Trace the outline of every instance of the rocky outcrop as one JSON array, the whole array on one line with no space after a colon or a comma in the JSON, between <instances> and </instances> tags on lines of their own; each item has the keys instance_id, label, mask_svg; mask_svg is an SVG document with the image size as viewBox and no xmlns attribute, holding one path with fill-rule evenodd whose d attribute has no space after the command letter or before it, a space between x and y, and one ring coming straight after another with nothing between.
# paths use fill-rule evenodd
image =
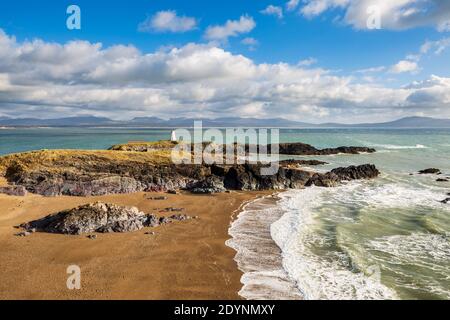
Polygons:
<instances>
[{"instance_id":1,"label":"rocky outcrop","mask_svg":"<svg viewBox=\"0 0 450 320\"><path fill-rule=\"evenodd\" d=\"M21 226L26 230L34 229L41 232L77 235L96 232L105 233L119 232L119 233L136 231L151 226L153 227L159 225L158 219L153 215L147 215L133 207L123 207L111 204L99 203L85 205L69 210L63 211L54 215L48 216L42 219L30 222Z\"/></svg>"},{"instance_id":2,"label":"rocky outcrop","mask_svg":"<svg viewBox=\"0 0 450 320\"><path fill-rule=\"evenodd\" d=\"M306 186L311 186L313 185L321 187L333 187L337 186L340 182L345 181L357 180L366 179L372 179L377 177L380 173L374 165L362 165L360 166L353 166L345 168L337 168L325 174L315 174L306 184Z\"/></svg>"},{"instance_id":3,"label":"rocky outcrop","mask_svg":"<svg viewBox=\"0 0 450 320\"><path fill-rule=\"evenodd\" d=\"M25 196L27 195L27 191L25 187L21 186L8 186L4 187L0 187L0 194L5 194L11 196L21 196L19 197Z\"/></svg>"},{"instance_id":4,"label":"rocky outcrop","mask_svg":"<svg viewBox=\"0 0 450 320\"><path fill-rule=\"evenodd\" d=\"M135 143L113 147L112 151L50 150L46 150L0 157L0 174L4 175L10 184L29 192L45 196L97 196L111 194L120 194L140 192L166 192L175 194L179 190L187 190L196 193L207 194L223 192L227 190L278 190L302 188L306 185L314 185L333 186L344 180L365 179L371 176L375 177L375 170L365 166L336 170L326 174L316 173L303 169L302 166L322 165L326 162L314 160L287 160L279 161L275 172L269 176L261 174L263 169L269 165L260 163L254 164L219 165L215 164L173 164L171 154L173 143L165 141L156 143ZM319 155L341 153L373 152L376 150L359 147L345 147L320 150L303 143L280 144L280 152L299 155ZM128 147L139 148L143 145L154 149L144 152L126 151Z\"/></svg>"},{"instance_id":5,"label":"rocky outcrop","mask_svg":"<svg viewBox=\"0 0 450 320\"><path fill-rule=\"evenodd\" d=\"M450 198L446 198L445 200L441 201L441 203L446 204L450 203Z\"/></svg>"},{"instance_id":6,"label":"rocky outcrop","mask_svg":"<svg viewBox=\"0 0 450 320\"><path fill-rule=\"evenodd\" d=\"M325 149L318 149L308 144L300 143L282 143L278 145L279 154L290 155L323 155L346 154L374 153L376 150L372 148L364 147L357 147L353 146L347 147L329 148ZM276 145L270 145L269 150L274 150L276 147Z\"/></svg>"},{"instance_id":7,"label":"rocky outcrop","mask_svg":"<svg viewBox=\"0 0 450 320\"><path fill-rule=\"evenodd\" d=\"M58 196L62 195L77 196L94 196L110 194L119 194L145 191L165 192L171 190L184 189L196 193L208 194L222 192L229 190L278 190L302 188L306 185L329 186L337 185L341 180L348 180L374 178L379 174L375 167L369 165L336 169L326 174L319 174L296 167L281 165L275 174L268 176L261 173L266 164L218 165L165 165L157 166L131 162L114 166L107 162L88 162L76 164L79 170L75 171L70 169L57 171L43 170L22 170L16 167L8 168L7 179L33 193L48 196Z\"/></svg>"},{"instance_id":8,"label":"rocky outcrop","mask_svg":"<svg viewBox=\"0 0 450 320\"><path fill-rule=\"evenodd\" d=\"M42 219L34 221L21 225L25 232L32 232L29 230L40 232L77 235L91 233L121 233L138 231L146 227L154 227L175 221L182 221L192 219L188 216L183 214L178 215L174 215L168 218L163 217L159 218L153 215L144 213L133 207L124 207L111 204L96 202L98 203L89 204L48 216Z\"/></svg>"},{"instance_id":9,"label":"rocky outcrop","mask_svg":"<svg viewBox=\"0 0 450 320\"><path fill-rule=\"evenodd\" d=\"M279 161L279 165L281 166L288 167L292 167L311 166L317 166L329 164L327 162L316 160L302 160L288 159L290 160L285 160Z\"/></svg>"},{"instance_id":10,"label":"rocky outcrop","mask_svg":"<svg viewBox=\"0 0 450 320\"><path fill-rule=\"evenodd\" d=\"M212 176L207 177L204 179L193 183L188 185L186 189L195 194L208 194L221 193L226 191L226 189L224 185L224 181L223 177L221 177L210 175Z\"/></svg>"},{"instance_id":11,"label":"rocky outcrop","mask_svg":"<svg viewBox=\"0 0 450 320\"><path fill-rule=\"evenodd\" d=\"M441 172L440 169L432 168L428 168L430 169L426 169L419 171L419 174L434 174L438 175L442 173Z\"/></svg>"}]
</instances>

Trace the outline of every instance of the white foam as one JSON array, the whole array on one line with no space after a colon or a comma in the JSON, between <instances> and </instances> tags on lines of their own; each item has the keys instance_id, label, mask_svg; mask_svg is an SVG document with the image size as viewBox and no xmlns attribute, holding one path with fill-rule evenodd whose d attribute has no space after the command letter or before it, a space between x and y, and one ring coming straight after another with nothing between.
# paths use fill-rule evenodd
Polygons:
<instances>
[{"instance_id":1,"label":"white foam","mask_svg":"<svg viewBox=\"0 0 450 320\"><path fill-rule=\"evenodd\" d=\"M381 283L378 278L369 276L362 272L351 271L345 263L346 258L337 253L333 256L324 256L314 253L311 249L311 244L327 241L314 231L315 222L313 209L322 201L321 196L329 190L312 187L306 190L289 192L281 195L280 205L287 212L281 219L272 225L272 237L283 251L283 265L290 277L294 279L306 299L331 299L335 300L344 299L396 299L395 293ZM369 274L373 273L369 270L365 270Z\"/></svg>"},{"instance_id":2,"label":"white foam","mask_svg":"<svg viewBox=\"0 0 450 320\"><path fill-rule=\"evenodd\" d=\"M380 145L373 145L379 147L391 150L395 150L412 149L428 149L428 147L424 145L420 144L416 144L415 146L408 146L396 145L386 144L382 144Z\"/></svg>"},{"instance_id":3,"label":"white foam","mask_svg":"<svg viewBox=\"0 0 450 320\"><path fill-rule=\"evenodd\" d=\"M399 269L395 266L414 263L415 269L421 274L420 278L410 274L401 273L398 281L399 285L413 289L418 289L409 283L420 283L421 288L450 300L450 281L449 277L450 273L450 245L449 238L443 235L420 233L414 233L410 235L402 235L388 236L377 239L370 242L371 247L389 257L389 262L392 272L399 274Z\"/></svg>"},{"instance_id":4,"label":"white foam","mask_svg":"<svg viewBox=\"0 0 450 320\"><path fill-rule=\"evenodd\" d=\"M229 234L233 237L226 244L237 251L235 258L239 268L244 274L241 280L243 287L239 293L244 298L250 300L271 300L282 299L293 300L302 298L299 291L284 270L281 261L281 251L276 245L271 237L270 230L270 225L280 217L284 213L277 207L274 198L269 197L260 199L246 205L238 217L232 224L229 230Z\"/></svg>"},{"instance_id":5,"label":"white foam","mask_svg":"<svg viewBox=\"0 0 450 320\"><path fill-rule=\"evenodd\" d=\"M376 185L370 185L363 182L361 183L353 183L345 188L341 188L341 192L333 193L332 201L338 200L350 202L361 203L376 207L395 208L404 208L420 206L443 209L450 209L449 206L445 206L440 202L443 198L442 191L444 189L438 187L434 188L419 184L417 187L406 184L401 184L397 182L389 182Z\"/></svg>"}]
</instances>

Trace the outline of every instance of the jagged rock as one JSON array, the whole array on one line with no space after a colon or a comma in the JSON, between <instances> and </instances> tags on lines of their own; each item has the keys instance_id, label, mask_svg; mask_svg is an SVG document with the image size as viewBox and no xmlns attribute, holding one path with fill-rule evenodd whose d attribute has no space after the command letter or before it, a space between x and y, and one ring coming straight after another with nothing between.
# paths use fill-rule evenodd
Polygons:
<instances>
[{"instance_id":1,"label":"jagged rock","mask_svg":"<svg viewBox=\"0 0 450 320\"><path fill-rule=\"evenodd\" d=\"M188 189L191 193L198 194L212 194L225 192L226 190L223 179L216 176L211 176L207 177L203 180L196 182L187 186L187 191Z\"/></svg>"},{"instance_id":2,"label":"jagged rock","mask_svg":"<svg viewBox=\"0 0 450 320\"><path fill-rule=\"evenodd\" d=\"M227 190L283 190L291 188L303 188L315 174L297 167L303 163L320 163L313 160L306 162L302 160L281 161L272 175L262 175L262 169L268 167L268 164L214 165L203 164L199 165L156 163L133 161L130 155L126 155L126 160L108 155L91 153L78 155L76 150L62 156L57 152L51 166L46 164L49 160L44 161L39 159L48 157L52 159L53 153L48 154L42 153L33 154L30 161L37 161L37 164L26 166L27 155L15 156L14 161L0 158L0 163L3 163L6 178L11 183L22 186L30 192L46 196L96 196L110 194L119 194L141 192L166 192L177 195L177 190L189 190L195 193L212 193L223 192ZM357 172L335 172L340 178L336 179L331 175L323 177L320 174L314 178L316 184L334 185L341 180L367 178ZM296 150L313 151L319 154L325 152L304 144L289 144L288 149ZM362 150L358 147L351 147L348 152ZM116 152L120 154L128 154L125 152Z\"/></svg>"},{"instance_id":3,"label":"jagged rock","mask_svg":"<svg viewBox=\"0 0 450 320\"><path fill-rule=\"evenodd\" d=\"M111 204L97 202L97 203L85 205L69 210L63 211L55 215L51 215L39 220L34 221L22 226L25 230L35 229L41 232L55 233L77 235L96 232L104 233L117 232L131 232L139 230L147 226L153 226L157 218L152 215L147 215L133 207L123 207Z\"/></svg>"},{"instance_id":4,"label":"jagged rock","mask_svg":"<svg viewBox=\"0 0 450 320\"><path fill-rule=\"evenodd\" d=\"M184 221L192 219L190 218L192 217L182 214L178 214L180 215L173 215L168 218L175 221Z\"/></svg>"},{"instance_id":5,"label":"jagged rock","mask_svg":"<svg viewBox=\"0 0 450 320\"><path fill-rule=\"evenodd\" d=\"M25 196L27 195L27 191L25 187L21 186L8 186L4 187L0 187L0 194L5 194L11 196Z\"/></svg>"},{"instance_id":6,"label":"jagged rock","mask_svg":"<svg viewBox=\"0 0 450 320\"><path fill-rule=\"evenodd\" d=\"M167 200L168 198L164 196L160 196L158 197L150 197L146 199L151 200L160 201Z\"/></svg>"},{"instance_id":7,"label":"jagged rock","mask_svg":"<svg viewBox=\"0 0 450 320\"><path fill-rule=\"evenodd\" d=\"M440 169L432 168L428 168L430 169L427 169L419 171L419 174L441 174L441 173Z\"/></svg>"},{"instance_id":8,"label":"jagged rock","mask_svg":"<svg viewBox=\"0 0 450 320\"><path fill-rule=\"evenodd\" d=\"M339 177L335 174L331 172L328 173L324 174L322 174L316 173L306 184L307 187L311 186L326 187L336 187L340 182L341 181Z\"/></svg>"},{"instance_id":9,"label":"jagged rock","mask_svg":"<svg viewBox=\"0 0 450 320\"><path fill-rule=\"evenodd\" d=\"M185 211L185 208L180 208L168 207L170 208L166 208L161 211L165 212L180 212Z\"/></svg>"},{"instance_id":10,"label":"jagged rock","mask_svg":"<svg viewBox=\"0 0 450 320\"><path fill-rule=\"evenodd\" d=\"M295 166L316 166L329 164L327 162L316 160L302 160L288 159L290 160L285 160L279 161L279 165L282 166L286 167Z\"/></svg>"},{"instance_id":11,"label":"jagged rock","mask_svg":"<svg viewBox=\"0 0 450 320\"><path fill-rule=\"evenodd\" d=\"M337 168L330 171L335 174L342 180L351 180L370 179L377 178L380 173L377 168L373 165L366 164L366 165L355 166L351 166L346 168Z\"/></svg>"},{"instance_id":12,"label":"jagged rock","mask_svg":"<svg viewBox=\"0 0 450 320\"><path fill-rule=\"evenodd\" d=\"M337 186L340 182L345 181L365 179L372 179L377 177L380 173L374 165L367 165L356 166L352 166L345 168L337 168L328 173L322 174L316 173L306 184L306 186L311 186L313 185L321 187L333 187Z\"/></svg>"},{"instance_id":13,"label":"jagged rock","mask_svg":"<svg viewBox=\"0 0 450 320\"><path fill-rule=\"evenodd\" d=\"M282 143L278 144L279 154L290 155L331 155L343 153L346 154L374 153L376 150L372 148L350 146L352 147L343 147L322 149L318 149L308 144L300 143ZM274 146L276 149L276 145L270 145L269 150L274 150Z\"/></svg>"},{"instance_id":14,"label":"jagged rock","mask_svg":"<svg viewBox=\"0 0 450 320\"><path fill-rule=\"evenodd\" d=\"M15 236L20 237L26 237L31 235L31 232L23 231L25 232L22 232L15 234Z\"/></svg>"}]
</instances>

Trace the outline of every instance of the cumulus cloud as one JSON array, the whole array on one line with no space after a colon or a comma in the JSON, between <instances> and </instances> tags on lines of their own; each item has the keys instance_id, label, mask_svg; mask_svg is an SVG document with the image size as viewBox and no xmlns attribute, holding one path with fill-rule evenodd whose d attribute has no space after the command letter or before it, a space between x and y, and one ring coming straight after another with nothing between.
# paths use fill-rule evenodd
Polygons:
<instances>
[{"instance_id":1,"label":"cumulus cloud","mask_svg":"<svg viewBox=\"0 0 450 320\"><path fill-rule=\"evenodd\" d=\"M264 10L260 11L262 14L267 15L271 15L275 16L279 19L282 19L283 17L283 9L280 7L279 6L269 5Z\"/></svg>"},{"instance_id":2,"label":"cumulus cloud","mask_svg":"<svg viewBox=\"0 0 450 320\"><path fill-rule=\"evenodd\" d=\"M450 31L450 2L439 0L304 0L305 4L300 10L303 15L311 18L319 15L329 10L337 9L341 9L345 10L343 21L358 29L366 29L369 16L368 9L372 6L378 9L381 17L381 27L384 29L400 30L424 26L433 26L440 31Z\"/></svg>"},{"instance_id":3,"label":"cumulus cloud","mask_svg":"<svg viewBox=\"0 0 450 320\"><path fill-rule=\"evenodd\" d=\"M148 18L143 22L139 24L138 29L141 32L167 32L180 33L189 31L195 29L197 25L197 21L194 17L178 16L176 11L170 10L157 12L154 16Z\"/></svg>"},{"instance_id":4,"label":"cumulus cloud","mask_svg":"<svg viewBox=\"0 0 450 320\"><path fill-rule=\"evenodd\" d=\"M253 18L247 15L243 15L245 16L241 16L239 20L229 20L223 25L209 26L205 33L205 38L209 40L226 40L230 37L235 37L241 34L249 33L251 31L257 26Z\"/></svg>"},{"instance_id":5,"label":"cumulus cloud","mask_svg":"<svg viewBox=\"0 0 450 320\"><path fill-rule=\"evenodd\" d=\"M386 87L379 83L358 82L357 78L334 75L326 70L282 63L269 64L265 63L258 64L243 55L234 54L213 45L192 44L145 54L132 46L118 46L104 47L100 44L83 41L74 41L62 44L37 40L20 42L0 30L0 116L27 117L53 117L89 114L111 117L117 119L127 119L136 116L185 117L218 117L230 115L260 117L280 117L303 121L373 121L421 112L431 115L438 111L441 116L450 116L450 78L441 78L434 76L426 82L420 82L399 88Z\"/></svg>"},{"instance_id":6,"label":"cumulus cloud","mask_svg":"<svg viewBox=\"0 0 450 320\"><path fill-rule=\"evenodd\" d=\"M445 51L450 45L450 37L446 37L448 38L443 38L439 40L435 41L427 41L422 45L421 50L420 49L421 54L426 54L430 52L430 50L433 50L434 54L438 55Z\"/></svg>"},{"instance_id":7,"label":"cumulus cloud","mask_svg":"<svg viewBox=\"0 0 450 320\"><path fill-rule=\"evenodd\" d=\"M419 69L417 62L409 60L401 60L390 68L390 72L396 74L408 72L411 73L417 72Z\"/></svg>"},{"instance_id":8,"label":"cumulus cloud","mask_svg":"<svg viewBox=\"0 0 450 320\"><path fill-rule=\"evenodd\" d=\"M298 7L300 0L289 0L286 4L286 8L288 11L292 11L296 9Z\"/></svg>"},{"instance_id":9,"label":"cumulus cloud","mask_svg":"<svg viewBox=\"0 0 450 320\"><path fill-rule=\"evenodd\" d=\"M318 60L315 58L312 57L299 61L298 66L311 66L315 64L317 64Z\"/></svg>"}]
</instances>

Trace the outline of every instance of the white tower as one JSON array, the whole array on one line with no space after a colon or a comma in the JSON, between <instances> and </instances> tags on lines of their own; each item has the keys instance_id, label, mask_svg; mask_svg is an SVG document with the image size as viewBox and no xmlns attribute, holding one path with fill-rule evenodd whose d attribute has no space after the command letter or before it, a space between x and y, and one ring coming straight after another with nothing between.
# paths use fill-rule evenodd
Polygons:
<instances>
[{"instance_id":1,"label":"white tower","mask_svg":"<svg viewBox=\"0 0 450 320\"><path fill-rule=\"evenodd\" d=\"M176 132L174 131L172 131L171 136L171 141L173 142L177 142Z\"/></svg>"}]
</instances>

